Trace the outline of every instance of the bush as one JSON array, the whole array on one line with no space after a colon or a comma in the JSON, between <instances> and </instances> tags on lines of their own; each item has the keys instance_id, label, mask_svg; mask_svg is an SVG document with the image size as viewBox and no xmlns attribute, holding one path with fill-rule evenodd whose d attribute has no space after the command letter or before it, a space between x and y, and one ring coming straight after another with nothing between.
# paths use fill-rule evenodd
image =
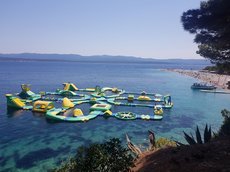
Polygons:
<instances>
[{"instance_id":1,"label":"bush","mask_svg":"<svg viewBox=\"0 0 230 172\"><path fill-rule=\"evenodd\" d=\"M230 74L230 63L224 63L220 64L222 63L218 63L214 66L208 66L204 68L204 70L213 71L214 71L219 74Z\"/></svg>"},{"instance_id":2,"label":"bush","mask_svg":"<svg viewBox=\"0 0 230 172\"><path fill-rule=\"evenodd\" d=\"M224 120L222 126L220 127L219 134L221 136L230 136L230 111L229 111L225 109L221 111L222 115L224 118Z\"/></svg>"},{"instance_id":3,"label":"bush","mask_svg":"<svg viewBox=\"0 0 230 172\"><path fill-rule=\"evenodd\" d=\"M213 71L217 71L217 67L215 66L206 66L203 70Z\"/></svg>"},{"instance_id":4,"label":"bush","mask_svg":"<svg viewBox=\"0 0 230 172\"><path fill-rule=\"evenodd\" d=\"M115 172L113 171L119 172L128 171L128 169L134 165L133 161L134 159L132 155L130 154L128 149L121 147L121 142L118 138L114 138L101 144L95 143L97 144L92 144L88 147L81 147L77 149L77 153L75 157L72 158L65 163L58 169L54 170L57 172L73 171L84 172L98 171L99 172Z\"/></svg>"},{"instance_id":5,"label":"bush","mask_svg":"<svg viewBox=\"0 0 230 172\"><path fill-rule=\"evenodd\" d=\"M159 138L156 142L156 148L172 147L176 147L177 145L175 141L170 140L166 138Z\"/></svg>"}]
</instances>

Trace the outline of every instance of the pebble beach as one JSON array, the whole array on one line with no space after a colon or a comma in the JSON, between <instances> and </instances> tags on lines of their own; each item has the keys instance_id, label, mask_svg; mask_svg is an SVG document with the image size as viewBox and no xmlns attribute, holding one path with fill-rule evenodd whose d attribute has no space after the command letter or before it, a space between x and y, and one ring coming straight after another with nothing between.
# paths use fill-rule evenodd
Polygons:
<instances>
[{"instance_id":1,"label":"pebble beach","mask_svg":"<svg viewBox=\"0 0 230 172\"><path fill-rule=\"evenodd\" d=\"M214 85L218 87L219 88L226 89L226 91L228 86L227 83L229 80L230 82L230 75L224 75L213 73L211 73L207 71L190 70L174 69L168 69L168 71L180 73L180 74L188 76L201 80L202 82L206 82Z\"/></svg>"}]
</instances>

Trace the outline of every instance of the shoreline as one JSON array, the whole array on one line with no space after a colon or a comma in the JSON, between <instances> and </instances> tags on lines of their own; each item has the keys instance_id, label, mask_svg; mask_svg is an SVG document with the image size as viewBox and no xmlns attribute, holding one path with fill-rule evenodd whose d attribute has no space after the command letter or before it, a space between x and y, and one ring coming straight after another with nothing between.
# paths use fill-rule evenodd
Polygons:
<instances>
[{"instance_id":1,"label":"shoreline","mask_svg":"<svg viewBox=\"0 0 230 172\"><path fill-rule=\"evenodd\" d=\"M228 87L227 82L230 81L230 75L224 75L213 73L212 73L205 71L192 70L174 69L167 69L167 71L174 72L184 75L192 77L202 81L205 82L212 84L219 88L221 88L225 90L230 90L226 88Z\"/></svg>"}]
</instances>

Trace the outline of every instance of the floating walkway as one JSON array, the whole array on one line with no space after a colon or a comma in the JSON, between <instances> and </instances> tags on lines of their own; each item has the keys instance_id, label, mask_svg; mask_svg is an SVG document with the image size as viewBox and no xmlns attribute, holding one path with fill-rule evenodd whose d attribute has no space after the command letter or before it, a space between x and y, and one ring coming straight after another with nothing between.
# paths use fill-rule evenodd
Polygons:
<instances>
[{"instance_id":1,"label":"floating walkway","mask_svg":"<svg viewBox=\"0 0 230 172\"><path fill-rule=\"evenodd\" d=\"M85 122L100 116L113 117L122 120L133 120L137 119L150 120L159 120L163 119L163 109L171 109L173 106L170 95L165 95L165 96L158 94L142 92L141 93L131 92L126 92L125 90L116 88L108 87L103 87L97 86L94 88L89 88L81 89L77 88L75 84L71 83L63 83L63 89L57 89L53 92L40 92L38 95L30 90L30 85L26 84L22 84L20 93L12 94L6 94L7 102L7 106L10 108L29 110L45 114L46 118L54 120L70 122ZM116 112L112 112L111 110L113 106L129 106L134 107L150 108L151 112L150 114L137 114L133 112L128 111ZM89 112L88 114L84 114L78 105L82 104L86 103L90 105Z\"/></svg>"},{"instance_id":2,"label":"floating walkway","mask_svg":"<svg viewBox=\"0 0 230 172\"><path fill-rule=\"evenodd\" d=\"M218 90L200 90L201 92L210 93L223 94L230 94L230 91Z\"/></svg>"}]
</instances>

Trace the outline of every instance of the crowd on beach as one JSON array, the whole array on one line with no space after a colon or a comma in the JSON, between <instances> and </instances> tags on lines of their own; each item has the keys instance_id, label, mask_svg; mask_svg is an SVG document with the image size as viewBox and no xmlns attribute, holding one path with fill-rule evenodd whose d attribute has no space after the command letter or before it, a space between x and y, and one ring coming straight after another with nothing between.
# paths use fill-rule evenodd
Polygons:
<instances>
[{"instance_id":1,"label":"crowd on beach","mask_svg":"<svg viewBox=\"0 0 230 172\"><path fill-rule=\"evenodd\" d=\"M201 81L209 83L214 85L218 87L223 89L227 89L228 85L227 84L230 80L230 76L228 75L224 75L213 73L211 73L207 71L201 70L202 71L194 70L190 70L174 69L167 69L170 71L179 73L183 75L185 75L201 80Z\"/></svg>"}]
</instances>

